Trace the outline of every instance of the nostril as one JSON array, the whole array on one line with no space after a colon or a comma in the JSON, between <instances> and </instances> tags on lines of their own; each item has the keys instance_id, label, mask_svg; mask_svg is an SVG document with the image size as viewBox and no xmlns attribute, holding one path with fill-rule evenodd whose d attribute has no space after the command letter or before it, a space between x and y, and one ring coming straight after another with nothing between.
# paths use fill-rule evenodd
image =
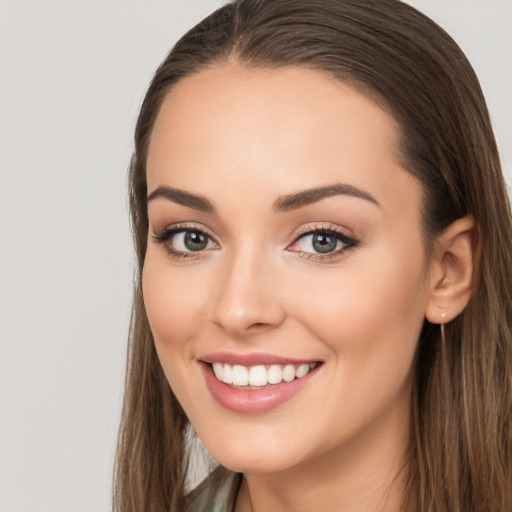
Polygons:
<instances>
[{"instance_id":1,"label":"nostril","mask_svg":"<svg viewBox=\"0 0 512 512\"><path fill-rule=\"evenodd\" d=\"M249 328L258 328L267 327L269 324L261 322L257 322L250 325Z\"/></svg>"}]
</instances>

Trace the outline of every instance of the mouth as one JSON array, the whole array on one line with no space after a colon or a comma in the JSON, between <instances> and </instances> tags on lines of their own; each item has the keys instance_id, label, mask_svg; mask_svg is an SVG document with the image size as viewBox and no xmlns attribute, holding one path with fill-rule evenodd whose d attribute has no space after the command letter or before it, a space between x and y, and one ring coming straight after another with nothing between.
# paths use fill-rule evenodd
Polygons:
<instances>
[{"instance_id":1,"label":"mouth","mask_svg":"<svg viewBox=\"0 0 512 512\"><path fill-rule=\"evenodd\" d=\"M208 388L214 399L224 408L236 413L249 414L263 413L271 410L287 402L299 393L314 380L324 364L322 361L293 360L262 355L236 356L229 354L217 354L210 357L206 356L198 360Z\"/></svg>"}]
</instances>

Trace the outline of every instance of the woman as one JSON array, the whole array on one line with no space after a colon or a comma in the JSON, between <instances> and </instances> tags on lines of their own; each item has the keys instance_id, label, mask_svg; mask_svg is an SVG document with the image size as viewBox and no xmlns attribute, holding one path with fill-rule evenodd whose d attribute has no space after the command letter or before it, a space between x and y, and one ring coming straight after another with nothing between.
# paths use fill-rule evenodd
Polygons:
<instances>
[{"instance_id":1,"label":"woman","mask_svg":"<svg viewBox=\"0 0 512 512\"><path fill-rule=\"evenodd\" d=\"M512 511L511 374L511 222L510 209L485 101L470 64L450 37L426 17L397 0L239 0L216 11L181 38L158 69L143 103L137 126L130 176L132 217L139 264L131 334L126 394L118 452L116 500L118 511L316 511ZM185 432L190 424L221 467L188 496L185 490L187 463Z\"/></svg>"}]
</instances>

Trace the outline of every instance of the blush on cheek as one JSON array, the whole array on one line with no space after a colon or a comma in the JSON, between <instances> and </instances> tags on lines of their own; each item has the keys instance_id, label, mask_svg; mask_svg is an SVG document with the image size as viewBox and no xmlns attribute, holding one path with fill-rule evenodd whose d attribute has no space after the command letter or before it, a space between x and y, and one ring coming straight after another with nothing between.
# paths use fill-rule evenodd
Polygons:
<instances>
[{"instance_id":1,"label":"blush on cheek","mask_svg":"<svg viewBox=\"0 0 512 512\"><path fill-rule=\"evenodd\" d=\"M149 323L155 339L159 344L178 344L185 343L193 334L192 330L197 328L200 318L204 317L201 294L197 293L197 287L190 283L186 276L176 272L170 272L169 269L163 268L150 260L144 266L142 283L144 303Z\"/></svg>"},{"instance_id":2,"label":"blush on cheek","mask_svg":"<svg viewBox=\"0 0 512 512\"><path fill-rule=\"evenodd\" d=\"M310 314L302 314L302 318L310 318L309 328L321 339L335 351L341 354L349 352L359 353L376 350L383 344L415 345L424 317L425 297L424 271L420 264L411 264L405 261L400 261L390 258L392 264L365 273L366 278L362 281L353 276L362 276L355 271L350 275L345 275L336 283L320 283L322 288L308 292L308 300L301 305L302 309Z\"/></svg>"}]
</instances>

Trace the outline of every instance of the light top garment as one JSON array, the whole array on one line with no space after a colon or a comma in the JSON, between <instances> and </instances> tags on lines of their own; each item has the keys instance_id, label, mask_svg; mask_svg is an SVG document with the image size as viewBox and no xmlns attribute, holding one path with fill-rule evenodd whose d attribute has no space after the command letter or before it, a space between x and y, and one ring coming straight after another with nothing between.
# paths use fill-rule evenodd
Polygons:
<instances>
[{"instance_id":1,"label":"light top garment","mask_svg":"<svg viewBox=\"0 0 512 512\"><path fill-rule=\"evenodd\" d=\"M242 474L231 472L220 465L197 487L187 495L187 512L233 512L237 496L242 480Z\"/></svg>"}]
</instances>

